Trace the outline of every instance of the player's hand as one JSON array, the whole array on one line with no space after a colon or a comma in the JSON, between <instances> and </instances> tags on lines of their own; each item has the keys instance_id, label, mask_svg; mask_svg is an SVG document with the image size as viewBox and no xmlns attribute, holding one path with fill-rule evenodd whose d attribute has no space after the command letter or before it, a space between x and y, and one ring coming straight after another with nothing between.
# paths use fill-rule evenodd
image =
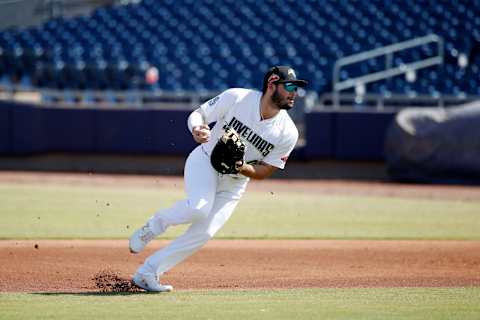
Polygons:
<instances>
[{"instance_id":1,"label":"player's hand","mask_svg":"<svg viewBox=\"0 0 480 320\"><path fill-rule=\"evenodd\" d=\"M235 168L239 171L237 172L241 173L243 168L244 168L245 164L245 161L244 160L240 160L235 163Z\"/></svg>"},{"instance_id":2,"label":"player's hand","mask_svg":"<svg viewBox=\"0 0 480 320\"><path fill-rule=\"evenodd\" d=\"M197 143L205 143L209 141L210 135L211 134L210 129L208 125L204 124L204 125L194 127L192 130L192 134L194 139Z\"/></svg>"}]
</instances>

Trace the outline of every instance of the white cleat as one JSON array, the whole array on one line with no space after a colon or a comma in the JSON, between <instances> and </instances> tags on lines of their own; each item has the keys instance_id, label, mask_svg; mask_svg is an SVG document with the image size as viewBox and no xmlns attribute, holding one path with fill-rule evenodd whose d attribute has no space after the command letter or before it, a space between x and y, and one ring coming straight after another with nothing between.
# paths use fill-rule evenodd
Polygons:
<instances>
[{"instance_id":1,"label":"white cleat","mask_svg":"<svg viewBox=\"0 0 480 320\"><path fill-rule=\"evenodd\" d=\"M139 253L144 250L145 246L152 240L156 237L156 236L151 229L148 223L141 228L135 231L129 240L129 249L131 253Z\"/></svg>"},{"instance_id":2,"label":"white cleat","mask_svg":"<svg viewBox=\"0 0 480 320\"><path fill-rule=\"evenodd\" d=\"M135 285L147 291L152 292L171 292L174 288L170 285L163 285L158 282L158 278L156 274L152 273L142 273L136 272L132 280Z\"/></svg>"}]
</instances>

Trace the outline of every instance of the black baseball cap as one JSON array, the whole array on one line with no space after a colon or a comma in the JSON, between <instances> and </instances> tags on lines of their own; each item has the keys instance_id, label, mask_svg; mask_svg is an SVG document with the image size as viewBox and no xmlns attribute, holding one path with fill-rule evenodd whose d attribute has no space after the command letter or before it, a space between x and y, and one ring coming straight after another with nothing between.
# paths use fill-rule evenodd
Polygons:
<instances>
[{"instance_id":1,"label":"black baseball cap","mask_svg":"<svg viewBox=\"0 0 480 320\"><path fill-rule=\"evenodd\" d=\"M274 82L278 83L292 83L300 87L304 87L309 83L305 80L303 80L297 79L294 69L289 66L273 66L265 75L263 84L265 88L267 84L272 75L278 75L279 79Z\"/></svg>"}]
</instances>

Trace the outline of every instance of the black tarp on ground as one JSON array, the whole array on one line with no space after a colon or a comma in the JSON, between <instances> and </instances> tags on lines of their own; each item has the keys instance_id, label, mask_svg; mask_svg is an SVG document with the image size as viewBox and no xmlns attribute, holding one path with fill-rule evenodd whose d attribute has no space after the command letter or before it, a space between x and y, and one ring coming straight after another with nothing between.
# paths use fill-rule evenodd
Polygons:
<instances>
[{"instance_id":1,"label":"black tarp on ground","mask_svg":"<svg viewBox=\"0 0 480 320\"><path fill-rule=\"evenodd\" d=\"M385 155L390 176L395 180L440 183L480 183L480 101L457 107L451 107L447 109L435 108L411 108L400 111L387 132L385 143Z\"/></svg>"}]
</instances>

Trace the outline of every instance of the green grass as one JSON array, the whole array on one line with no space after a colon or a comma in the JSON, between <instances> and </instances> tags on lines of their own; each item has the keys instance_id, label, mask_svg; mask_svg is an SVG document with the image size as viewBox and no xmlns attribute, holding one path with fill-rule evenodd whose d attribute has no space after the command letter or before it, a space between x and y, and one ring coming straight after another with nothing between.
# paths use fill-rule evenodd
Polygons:
<instances>
[{"instance_id":1,"label":"green grass","mask_svg":"<svg viewBox=\"0 0 480 320\"><path fill-rule=\"evenodd\" d=\"M480 288L363 288L361 289L312 289L244 291L187 291L168 294L109 294L22 294L18 293L0 294L0 319L149 319L227 319L231 320L260 319L328 319L337 320L346 319L393 320L406 319L410 320L419 319L456 319L467 320L480 319Z\"/></svg>"},{"instance_id":2,"label":"green grass","mask_svg":"<svg viewBox=\"0 0 480 320\"><path fill-rule=\"evenodd\" d=\"M418 319L480 319L480 287L468 288L411 288L303 289L288 290L182 291L170 294L20 293L0 293L0 319L189 319L334 319L377 319L381 320ZM217 238L263 238L374 239L480 239L480 201L447 201L377 197L342 196L292 192L271 193L250 190L240 204L232 218L218 234ZM0 238L6 239L91 238L127 238L135 227L139 226L158 209L167 207L184 196L183 190L147 187L50 185L0 183L0 215L2 219ZM176 236L184 228L174 228L164 236L170 238Z\"/></svg>"},{"instance_id":3,"label":"green grass","mask_svg":"<svg viewBox=\"0 0 480 320\"><path fill-rule=\"evenodd\" d=\"M415 199L326 195L317 195L312 193L282 192L274 194L250 190L242 200L233 216L216 237L220 238L353 239L480 239L480 201L466 201ZM151 215L159 208L168 207L184 196L183 190L148 187L89 186L22 184L11 184L1 183L0 188L0 213L2 218L1 239L88 238L126 238ZM185 227L174 228L165 234L165 238L172 238L179 234Z\"/></svg>"}]
</instances>

